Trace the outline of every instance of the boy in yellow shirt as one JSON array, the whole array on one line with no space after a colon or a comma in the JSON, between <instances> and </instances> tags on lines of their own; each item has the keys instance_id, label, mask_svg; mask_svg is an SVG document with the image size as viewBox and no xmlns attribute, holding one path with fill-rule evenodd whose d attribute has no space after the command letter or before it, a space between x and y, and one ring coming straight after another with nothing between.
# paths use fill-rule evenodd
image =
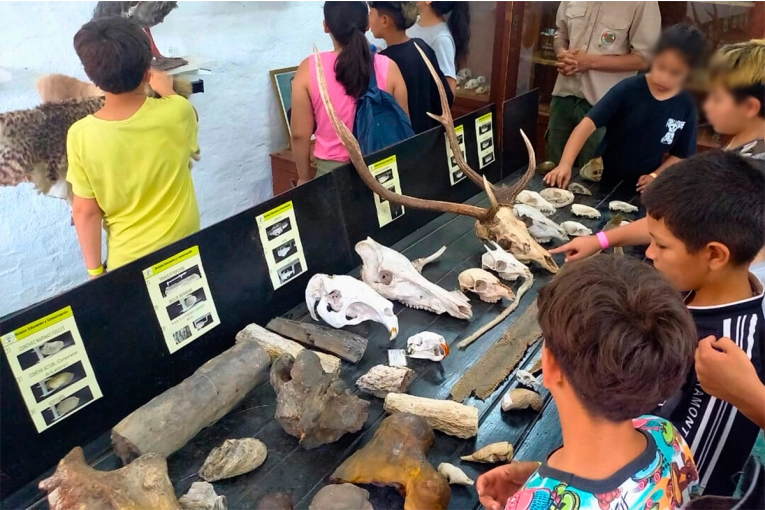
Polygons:
<instances>
[{"instance_id":1,"label":"boy in yellow shirt","mask_svg":"<svg viewBox=\"0 0 765 510\"><path fill-rule=\"evenodd\" d=\"M172 79L165 74L149 70L152 54L149 39L135 23L115 16L88 22L74 36L74 46L88 76L105 94L105 104L99 111L76 122L69 130L67 140L68 178L73 190L73 218L86 266L92 278L103 273L101 246L102 222L107 234L107 267L112 270L200 230L200 218L190 171L190 158L199 151L197 140L198 125L194 109L188 101L174 92ZM162 98L146 98L145 90L147 82Z\"/></svg>"}]
</instances>

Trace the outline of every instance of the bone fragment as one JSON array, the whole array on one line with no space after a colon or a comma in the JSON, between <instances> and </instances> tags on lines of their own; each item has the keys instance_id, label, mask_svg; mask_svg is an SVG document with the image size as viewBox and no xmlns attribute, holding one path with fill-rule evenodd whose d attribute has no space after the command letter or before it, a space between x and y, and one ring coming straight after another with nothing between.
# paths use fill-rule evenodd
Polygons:
<instances>
[{"instance_id":1,"label":"bone fragment","mask_svg":"<svg viewBox=\"0 0 765 510\"><path fill-rule=\"evenodd\" d=\"M227 501L225 495L216 495L213 485L207 482L194 482L188 492L178 500L182 510L227 510Z\"/></svg>"},{"instance_id":2,"label":"bone fragment","mask_svg":"<svg viewBox=\"0 0 765 510\"><path fill-rule=\"evenodd\" d=\"M112 471L102 471L96 470L87 465L81 447L75 447L59 463L53 475L39 483L39 488L48 493L48 504L51 510L79 510L83 509L126 510L144 509L161 510L180 510L180 506L175 496L174 491L167 474L167 465L165 459L159 454L151 453L141 456L125 467Z\"/></svg>"},{"instance_id":3,"label":"bone fragment","mask_svg":"<svg viewBox=\"0 0 765 510\"><path fill-rule=\"evenodd\" d=\"M369 500L369 492L348 482L343 484L335 484L326 486L317 492L309 506L309 510L374 510Z\"/></svg>"},{"instance_id":4,"label":"bone fragment","mask_svg":"<svg viewBox=\"0 0 765 510\"><path fill-rule=\"evenodd\" d=\"M390 393L385 397L384 409L389 413L411 413L425 418L430 426L447 434L465 439L476 436L478 431L478 409L474 407L447 400L438 400L404 394Z\"/></svg>"},{"instance_id":5,"label":"bone fragment","mask_svg":"<svg viewBox=\"0 0 765 510\"><path fill-rule=\"evenodd\" d=\"M237 340L242 339L254 340L262 346L268 353L272 363L283 354L289 354L295 358L305 348L296 342L285 338L262 327L254 323L247 326L237 334ZM340 369L340 359L334 356L328 354L316 352L321 362L323 370L328 373L338 373Z\"/></svg>"},{"instance_id":6,"label":"bone fragment","mask_svg":"<svg viewBox=\"0 0 765 510\"><path fill-rule=\"evenodd\" d=\"M482 448L470 455L461 457L461 460L470 462L487 463L507 462L513 459L513 446L508 442L500 442L496 443L493 443Z\"/></svg>"},{"instance_id":7,"label":"bone fragment","mask_svg":"<svg viewBox=\"0 0 765 510\"><path fill-rule=\"evenodd\" d=\"M446 246L442 246L438 251L427 257L415 259L412 261L412 265L414 266L417 271L421 273L425 265L433 262L442 256L446 250Z\"/></svg>"},{"instance_id":8,"label":"bone fragment","mask_svg":"<svg viewBox=\"0 0 765 510\"><path fill-rule=\"evenodd\" d=\"M358 362L363 356L368 342L366 338L346 331L313 324L294 321L278 317L273 319L268 323L267 328L281 335L292 339L304 345L326 351L352 363Z\"/></svg>"},{"instance_id":9,"label":"bone fragment","mask_svg":"<svg viewBox=\"0 0 765 510\"><path fill-rule=\"evenodd\" d=\"M503 411L520 410L529 408L529 407L538 412L542 410L543 404L541 396L532 390L520 388L515 388L508 391L502 398L501 406Z\"/></svg>"},{"instance_id":10,"label":"bone fragment","mask_svg":"<svg viewBox=\"0 0 765 510\"><path fill-rule=\"evenodd\" d=\"M416 374L413 370L405 367L392 367L385 365L376 365L356 381L356 385L360 390L379 398L385 398L388 393L404 393L410 385Z\"/></svg>"},{"instance_id":11,"label":"bone fragment","mask_svg":"<svg viewBox=\"0 0 765 510\"><path fill-rule=\"evenodd\" d=\"M470 486L474 485L474 481L467 476L460 468L448 463L441 463L438 467L438 472L444 476L450 484L454 484Z\"/></svg>"},{"instance_id":12,"label":"bone fragment","mask_svg":"<svg viewBox=\"0 0 765 510\"><path fill-rule=\"evenodd\" d=\"M265 462L267 455L267 449L264 443L254 438L245 438L241 439L228 439L219 447L214 448L208 456L199 472L199 476L206 481L211 482L234 477L254 470Z\"/></svg>"},{"instance_id":13,"label":"bone fragment","mask_svg":"<svg viewBox=\"0 0 765 510\"><path fill-rule=\"evenodd\" d=\"M257 384L267 378L270 359L265 349L249 337L237 335L236 345L208 361L186 380L161 394L126 417L113 428L111 437L114 450L125 463L145 453L152 452L167 456L181 448L202 429L213 424L226 414Z\"/></svg>"}]
</instances>

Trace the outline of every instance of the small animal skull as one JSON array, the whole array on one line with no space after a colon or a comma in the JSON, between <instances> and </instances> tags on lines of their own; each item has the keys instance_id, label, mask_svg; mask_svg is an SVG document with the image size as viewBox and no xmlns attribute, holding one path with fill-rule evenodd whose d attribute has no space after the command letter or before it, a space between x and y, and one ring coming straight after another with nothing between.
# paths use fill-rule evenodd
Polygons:
<instances>
[{"instance_id":1,"label":"small animal skull","mask_svg":"<svg viewBox=\"0 0 765 510\"><path fill-rule=\"evenodd\" d=\"M476 80L478 84L479 85L486 85L488 82L487 78L484 76L478 76L477 78L476 76Z\"/></svg>"},{"instance_id":2,"label":"small animal skull","mask_svg":"<svg viewBox=\"0 0 765 510\"><path fill-rule=\"evenodd\" d=\"M490 87L488 86L479 86L475 89L475 93L478 95L488 94L490 91Z\"/></svg>"},{"instance_id":3,"label":"small animal skull","mask_svg":"<svg viewBox=\"0 0 765 510\"><path fill-rule=\"evenodd\" d=\"M568 185L567 190L575 194L590 196L592 195L592 192L587 188L581 184L576 182L573 182Z\"/></svg>"},{"instance_id":4,"label":"small animal skull","mask_svg":"<svg viewBox=\"0 0 765 510\"><path fill-rule=\"evenodd\" d=\"M458 78L462 78L465 80L472 78L472 70L468 68L463 68L459 70L457 74Z\"/></svg>"},{"instance_id":5,"label":"small animal skull","mask_svg":"<svg viewBox=\"0 0 765 510\"><path fill-rule=\"evenodd\" d=\"M487 253L482 254L482 267L496 272L500 278L510 281L514 281L520 277L526 279L532 277L530 270L512 255L504 250L495 242L490 242L494 247L493 251L490 247L485 246Z\"/></svg>"},{"instance_id":6,"label":"small animal skull","mask_svg":"<svg viewBox=\"0 0 765 510\"><path fill-rule=\"evenodd\" d=\"M511 289L502 284L497 277L482 269L473 268L463 271L458 277L460 288L463 292L468 290L479 295L480 299L489 303L495 303L499 301L503 298L512 299L514 295Z\"/></svg>"},{"instance_id":7,"label":"small animal skull","mask_svg":"<svg viewBox=\"0 0 765 510\"><path fill-rule=\"evenodd\" d=\"M516 204L522 204L527 205L539 210L547 216L554 214L556 210L555 206L543 198L539 193L528 190L522 190L515 199Z\"/></svg>"},{"instance_id":8,"label":"small animal skull","mask_svg":"<svg viewBox=\"0 0 765 510\"><path fill-rule=\"evenodd\" d=\"M592 234L592 230L584 225L578 222L574 221L566 221L560 224L566 231L568 235L573 237L580 236L587 236Z\"/></svg>"},{"instance_id":9,"label":"small animal skull","mask_svg":"<svg viewBox=\"0 0 765 510\"><path fill-rule=\"evenodd\" d=\"M630 204L626 202L616 200L609 202L609 208L611 211L629 213L633 213L638 211L638 207Z\"/></svg>"},{"instance_id":10,"label":"small animal skull","mask_svg":"<svg viewBox=\"0 0 765 510\"><path fill-rule=\"evenodd\" d=\"M392 303L381 296L366 284L352 277L345 275L336 275L316 274L309 280L305 293L306 303L310 314L313 319L318 321L317 314L328 324L336 328L341 328L347 325L355 325L368 320L382 324L388 329L391 340L395 338L398 332L398 317L394 314Z\"/></svg>"},{"instance_id":11,"label":"small animal skull","mask_svg":"<svg viewBox=\"0 0 765 510\"><path fill-rule=\"evenodd\" d=\"M540 196L557 208L561 208L571 204L574 200L574 194L570 191L557 188L546 188L540 192Z\"/></svg>"},{"instance_id":12,"label":"small animal skull","mask_svg":"<svg viewBox=\"0 0 765 510\"><path fill-rule=\"evenodd\" d=\"M519 369L516 373L516 378L520 385L533 389L535 392L539 392L541 385L541 381L531 373L525 370Z\"/></svg>"},{"instance_id":13,"label":"small animal skull","mask_svg":"<svg viewBox=\"0 0 765 510\"><path fill-rule=\"evenodd\" d=\"M464 87L467 91L468 90L476 89L479 85L478 81L475 79L469 79L466 83Z\"/></svg>"},{"instance_id":14,"label":"small animal skull","mask_svg":"<svg viewBox=\"0 0 765 510\"><path fill-rule=\"evenodd\" d=\"M599 211L595 208L580 204L574 204L571 206L571 210L574 215L591 219L595 219L600 218L601 215Z\"/></svg>"},{"instance_id":15,"label":"small animal skull","mask_svg":"<svg viewBox=\"0 0 765 510\"><path fill-rule=\"evenodd\" d=\"M601 180L603 171L604 171L603 162L602 158L595 158L591 160L580 169L579 175L584 179L595 182L599 182Z\"/></svg>"},{"instance_id":16,"label":"small animal skull","mask_svg":"<svg viewBox=\"0 0 765 510\"><path fill-rule=\"evenodd\" d=\"M434 361L442 361L449 353L449 347L444 337L435 333L427 331L424 331L408 338L407 343L407 356L412 358L421 359L428 359Z\"/></svg>"}]
</instances>

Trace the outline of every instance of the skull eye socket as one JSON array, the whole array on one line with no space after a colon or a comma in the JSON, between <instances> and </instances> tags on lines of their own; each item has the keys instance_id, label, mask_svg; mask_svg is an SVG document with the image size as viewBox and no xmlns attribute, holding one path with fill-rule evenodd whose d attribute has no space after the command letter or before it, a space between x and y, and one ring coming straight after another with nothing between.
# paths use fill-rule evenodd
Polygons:
<instances>
[{"instance_id":1,"label":"skull eye socket","mask_svg":"<svg viewBox=\"0 0 765 510\"><path fill-rule=\"evenodd\" d=\"M507 263L503 261L498 261L496 265L496 269L501 272L504 272L507 268Z\"/></svg>"},{"instance_id":2,"label":"skull eye socket","mask_svg":"<svg viewBox=\"0 0 765 510\"><path fill-rule=\"evenodd\" d=\"M379 275L381 282L386 285L390 285L392 281L393 277L392 273L389 271L381 271Z\"/></svg>"}]
</instances>

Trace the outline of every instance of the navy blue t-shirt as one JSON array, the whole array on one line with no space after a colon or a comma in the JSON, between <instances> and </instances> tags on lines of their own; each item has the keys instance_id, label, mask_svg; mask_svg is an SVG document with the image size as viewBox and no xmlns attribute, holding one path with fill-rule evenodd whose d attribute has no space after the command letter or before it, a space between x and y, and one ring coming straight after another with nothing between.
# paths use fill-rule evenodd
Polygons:
<instances>
[{"instance_id":1,"label":"navy blue t-shirt","mask_svg":"<svg viewBox=\"0 0 765 510\"><path fill-rule=\"evenodd\" d=\"M640 176L654 172L661 164L664 153L684 159L696 153L697 141L697 116L695 102L690 93L684 91L671 98L661 101L657 100L650 91L645 75L638 75L619 82L593 107L587 115L598 128L605 126L606 131L600 150L603 160L604 171L602 181L611 186L623 180L631 185L636 184Z\"/></svg>"}]
</instances>

